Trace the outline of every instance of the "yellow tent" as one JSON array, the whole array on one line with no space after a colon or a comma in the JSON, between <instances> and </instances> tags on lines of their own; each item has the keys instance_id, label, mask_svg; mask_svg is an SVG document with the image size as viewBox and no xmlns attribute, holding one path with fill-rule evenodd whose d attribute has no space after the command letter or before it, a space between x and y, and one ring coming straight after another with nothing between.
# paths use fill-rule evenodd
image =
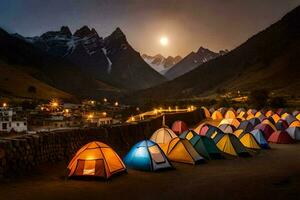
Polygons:
<instances>
[{"instance_id":1,"label":"yellow tent","mask_svg":"<svg viewBox=\"0 0 300 200\"><path fill-rule=\"evenodd\" d=\"M241 133L239 137L238 137L241 143L246 147L252 149L260 149L260 147L253 135L250 133L242 133L242 135Z\"/></svg>"},{"instance_id":2,"label":"yellow tent","mask_svg":"<svg viewBox=\"0 0 300 200\"><path fill-rule=\"evenodd\" d=\"M222 120L223 118L223 116L221 112L217 110L218 111L214 111L212 115L212 119L215 120Z\"/></svg>"},{"instance_id":3,"label":"yellow tent","mask_svg":"<svg viewBox=\"0 0 300 200\"><path fill-rule=\"evenodd\" d=\"M292 122L289 126L290 127L300 127L300 121L296 121Z\"/></svg>"},{"instance_id":4,"label":"yellow tent","mask_svg":"<svg viewBox=\"0 0 300 200\"><path fill-rule=\"evenodd\" d=\"M296 114L296 118L300 121L300 112L297 116Z\"/></svg>"},{"instance_id":5,"label":"yellow tent","mask_svg":"<svg viewBox=\"0 0 300 200\"><path fill-rule=\"evenodd\" d=\"M108 178L115 174L122 172L126 170L126 168L120 157L117 154L112 148L105 144L100 142L95 141L85 145L80 149L78 150L76 154L70 162L67 168L70 170L69 177L76 176L90 176L97 177Z\"/></svg>"},{"instance_id":6,"label":"yellow tent","mask_svg":"<svg viewBox=\"0 0 300 200\"><path fill-rule=\"evenodd\" d=\"M272 116L274 113L272 110L270 110L266 112L265 116L268 117Z\"/></svg>"},{"instance_id":7,"label":"yellow tent","mask_svg":"<svg viewBox=\"0 0 300 200\"><path fill-rule=\"evenodd\" d=\"M243 129L239 129L233 132L233 133L238 139L239 137L244 131Z\"/></svg>"},{"instance_id":8,"label":"yellow tent","mask_svg":"<svg viewBox=\"0 0 300 200\"><path fill-rule=\"evenodd\" d=\"M284 119L291 114L287 113L285 113L281 115L281 118Z\"/></svg>"},{"instance_id":9,"label":"yellow tent","mask_svg":"<svg viewBox=\"0 0 300 200\"><path fill-rule=\"evenodd\" d=\"M210 112L209 111L206 107L202 106L204 107L201 107L203 110L206 118L210 118L211 116Z\"/></svg>"},{"instance_id":10,"label":"yellow tent","mask_svg":"<svg viewBox=\"0 0 300 200\"><path fill-rule=\"evenodd\" d=\"M223 119L219 124L219 126L225 124L233 125L236 129L240 124L240 123L236 118L232 118L230 119Z\"/></svg>"},{"instance_id":11,"label":"yellow tent","mask_svg":"<svg viewBox=\"0 0 300 200\"><path fill-rule=\"evenodd\" d=\"M279 115L278 114L274 114L271 116L275 122L276 123L281 119Z\"/></svg>"},{"instance_id":12,"label":"yellow tent","mask_svg":"<svg viewBox=\"0 0 300 200\"><path fill-rule=\"evenodd\" d=\"M228 119L232 119L236 118L236 114L235 114L234 110L231 109L227 111L225 115L225 118Z\"/></svg>"},{"instance_id":13,"label":"yellow tent","mask_svg":"<svg viewBox=\"0 0 300 200\"><path fill-rule=\"evenodd\" d=\"M247 112L242 111L238 114L237 118L244 120L245 120L246 116L247 116L246 113Z\"/></svg>"},{"instance_id":14,"label":"yellow tent","mask_svg":"<svg viewBox=\"0 0 300 200\"><path fill-rule=\"evenodd\" d=\"M260 117L262 114L264 116L262 112L260 111L258 111L255 115L256 118Z\"/></svg>"},{"instance_id":15,"label":"yellow tent","mask_svg":"<svg viewBox=\"0 0 300 200\"><path fill-rule=\"evenodd\" d=\"M247 116L247 118L245 119L249 120L256 117L255 116L255 115L251 113L248 113Z\"/></svg>"},{"instance_id":16,"label":"yellow tent","mask_svg":"<svg viewBox=\"0 0 300 200\"><path fill-rule=\"evenodd\" d=\"M179 162L191 164L196 164L202 161L204 161L204 158L200 156L200 155L194 148L190 142L186 139L182 139L177 137L178 138L173 138L169 143L168 145L164 145L162 148L162 149L167 156L169 160L176 162Z\"/></svg>"},{"instance_id":17,"label":"yellow tent","mask_svg":"<svg viewBox=\"0 0 300 200\"><path fill-rule=\"evenodd\" d=\"M248 115L253 114L251 115L255 115L257 111L258 110L253 109L249 109L247 112Z\"/></svg>"},{"instance_id":18,"label":"yellow tent","mask_svg":"<svg viewBox=\"0 0 300 200\"><path fill-rule=\"evenodd\" d=\"M238 139L235 135L231 134L225 134L217 141L214 139L218 148L222 151L230 155L236 156L246 154L244 155L249 155L248 151L245 148Z\"/></svg>"}]
</instances>

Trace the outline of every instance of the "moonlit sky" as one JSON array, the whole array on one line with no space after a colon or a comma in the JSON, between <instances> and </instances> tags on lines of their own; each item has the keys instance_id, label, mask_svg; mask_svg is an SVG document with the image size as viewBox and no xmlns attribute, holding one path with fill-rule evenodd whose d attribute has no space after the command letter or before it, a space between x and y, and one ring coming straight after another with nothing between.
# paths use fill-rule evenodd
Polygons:
<instances>
[{"instance_id":1,"label":"moonlit sky","mask_svg":"<svg viewBox=\"0 0 300 200\"><path fill-rule=\"evenodd\" d=\"M82 26L87 25L96 29L100 36L104 37L110 34L116 27L120 27L127 36L128 41L138 51L152 55L159 53L165 56L172 55L172 56L179 55L184 56L190 52L195 51L201 46L217 51L221 49L233 49L245 41L254 34L280 19L286 13L300 4L300 0L0 0L0 26L6 30L12 33L16 32L25 36L34 36L39 35L48 30L57 30L63 25L68 25L73 32ZM170 43L166 46L162 46L159 41L162 36L167 36Z\"/></svg>"}]
</instances>

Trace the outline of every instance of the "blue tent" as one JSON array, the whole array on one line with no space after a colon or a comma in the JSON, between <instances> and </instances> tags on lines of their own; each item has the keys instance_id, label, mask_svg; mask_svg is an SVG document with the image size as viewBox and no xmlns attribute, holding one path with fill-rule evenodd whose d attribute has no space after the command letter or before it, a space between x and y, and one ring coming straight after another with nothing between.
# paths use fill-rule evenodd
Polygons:
<instances>
[{"instance_id":1,"label":"blue tent","mask_svg":"<svg viewBox=\"0 0 300 200\"><path fill-rule=\"evenodd\" d=\"M133 146L126 156L125 156L123 160L127 167L140 170L147 171L155 171L161 169L172 168L172 166L168 159L164 153L158 145L152 141L148 140L144 140L140 142L139 142Z\"/></svg>"},{"instance_id":2,"label":"blue tent","mask_svg":"<svg viewBox=\"0 0 300 200\"><path fill-rule=\"evenodd\" d=\"M264 136L263 132L259 129L253 129L255 130L251 131L251 133L255 138L257 142L258 142L261 147L261 148L265 149L269 149L270 148L268 143L264 137Z\"/></svg>"}]
</instances>

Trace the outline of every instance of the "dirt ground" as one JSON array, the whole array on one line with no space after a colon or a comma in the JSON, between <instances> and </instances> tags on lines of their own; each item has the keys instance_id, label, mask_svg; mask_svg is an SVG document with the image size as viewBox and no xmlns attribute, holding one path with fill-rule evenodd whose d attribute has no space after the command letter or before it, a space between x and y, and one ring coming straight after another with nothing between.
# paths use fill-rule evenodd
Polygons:
<instances>
[{"instance_id":1,"label":"dirt ground","mask_svg":"<svg viewBox=\"0 0 300 200\"><path fill-rule=\"evenodd\" d=\"M67 163L63 162L56 164L46 164L32 171L30 176L21 177L2 181L0 183L0 199L3 200L9 199L13 200L18 199L60 200L93 199L180 199L270 199L300 199L300 144L293 144L291 145L272 145L272 150L263 150L258 154L250 158L241 158L217 160L208 161L208 163L196 166L184 164L175 164L176 170L151 173L129 170L128 173L115 177L108 181L84 180L70 180L66 179L66 167Z\"/></svg>"}]
</instances>

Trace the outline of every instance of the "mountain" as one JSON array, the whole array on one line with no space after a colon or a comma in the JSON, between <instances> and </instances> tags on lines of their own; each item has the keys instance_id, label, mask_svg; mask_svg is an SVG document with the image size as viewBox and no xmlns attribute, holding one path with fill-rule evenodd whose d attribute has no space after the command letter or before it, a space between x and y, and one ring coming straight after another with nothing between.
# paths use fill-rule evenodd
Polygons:
<instances>
[{"instance_id":1,"label":"mountain","mask_svg":"<svg viewBox=\"0 0 300 200\"><path fill-rule=\"evenodd\" d=\"M227 51L220 51L220 53L216 53L205 48L201 47L200 47L197 52L192 52L185 57L179 62L171 68L165 73L165 77L167 77L167 79L171 80L180 76L192 70L206 62L219 56L227 53Z\"/></svg>"},{"instance_id":2,"label":"mountain","mask_svg":"<svg viewBox=\"0 0 300 200\"><path fill-rule=\"evenodd\" d=\"M146 54L143 54L142 57L146 62L147 63L154 69L161 74L163 74L168 70L178 63L182 58L181 56L174 56L176 57L169 56L166 58L160 54L158 54L154 56L150 56Z\"/></svg>"},{"instance_id":3,"label":"mountain","mask_svg":"<svg viewBox=\"0 0 300 200\"><path fill-rule=\"evenodd\" d=\"M25 38L26 41L30 42L40 49L45 50L50 54L72 63L79 67L77 69L85 72L89 76L96 80L102 81L121 89L126 90L134 90L147 88L156 85L165 81L165 78L150 67L142 58L138 52L134 50L127 40L125 35L119 27L112 34L105 38L99 36L95 29L85 26L75 31L73 35L69 28L64 26L58 31L49 31L37 37Z\"/></svg>"},{"instance_id":4,"label":"mountain","mask_svg":"<svg viewBox=\"0 0 300 200\"><path fill-rule=\"evenodd\" d=\"M29 43L20 35L11 35L2 29L0 27L0 60L2 73L0 73L0 79L9 80L14 77L19 80L12 81L3 81L1 86L6 94L12 94L16 96L24 96L24 91L17 95L17 91L21 91L20 80L25 80L24 83L28 84L31 82L38 92L42 92L47 100L49 96L57 97L51 90L55 91L60 98L62 95L69 96L86 97L107 95L108 94L119 94L119 89L98 80L92 78L83 71L81 71L77 65L47 52Z\"/></svg>"},{"instance_id":5,"label":"mountain","mask_svg":"<svg viewBox=\"0 0 300 200\"><path fill-rule=\"evenodd\" d=\"M298 6L279 21L262 31L252 37L235 49L226 54L205 63L193 70L182 76L153 88L139 92L130 96L135 100L156 99L156 100L180 98L188 98L200 96L206 96L222 90L229 91L234 91L239 90L243 92L262 88L270 90L275 94L282 95L286 94L299 96L300 90L300 61L299 57L300 53L300 6Z\"/></svg>"}]
</instances>

